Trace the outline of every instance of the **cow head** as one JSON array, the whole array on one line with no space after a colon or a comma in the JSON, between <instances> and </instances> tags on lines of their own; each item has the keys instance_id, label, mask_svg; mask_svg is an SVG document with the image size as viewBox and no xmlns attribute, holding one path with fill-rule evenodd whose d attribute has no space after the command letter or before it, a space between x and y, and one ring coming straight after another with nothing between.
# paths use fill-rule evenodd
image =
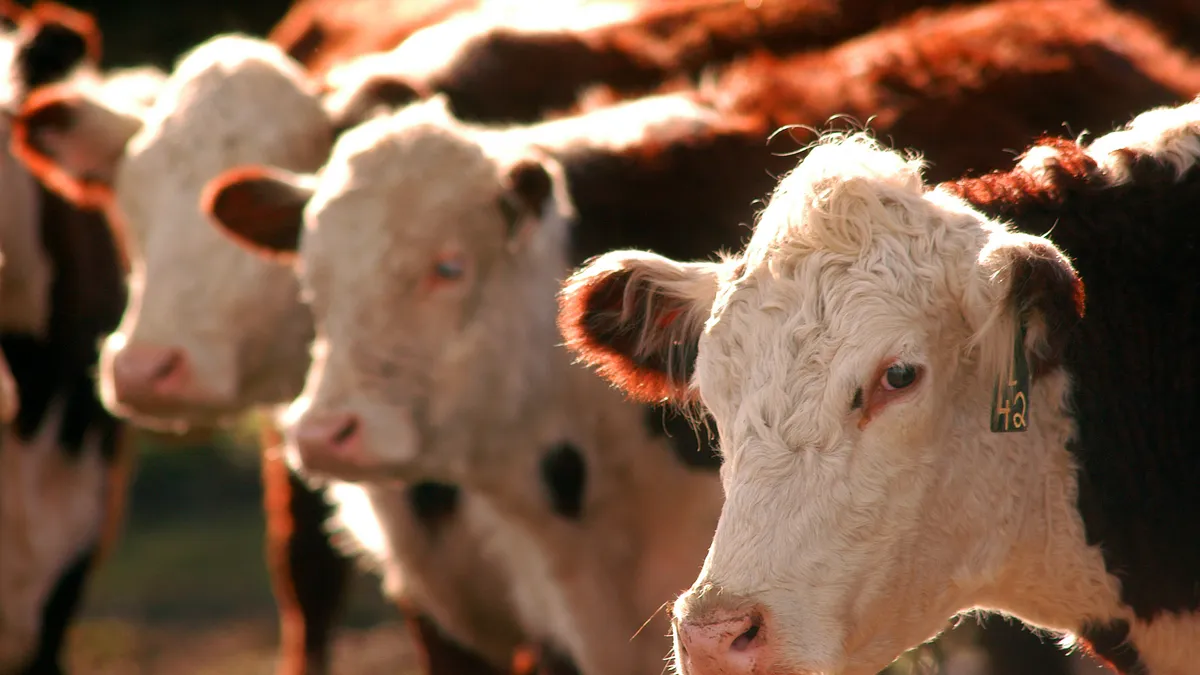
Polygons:
<instances>
[{"instance_id":1,"label":"cow head","mask_svg":"<svg viewBox=\"0 0 1200 675\"><path fill-rule=\"evenodd\" d=\"M372 120L342 136L320 178L261 167L238 170L214 181L209 202L213 217L235 241L269 259L294 263L318 326L306 391L293 407L294 429L306 469L354 481L412 460L418 451L445 443L469 444L472 440L461 418L467 411L503 409L487 379L503 360L509 365L525 351L512 346L544 332L549 347L554 337L552 312L543 312L542 327L514 322L512 342L494 332L498 317L515 312L542 288L542 302L553 306L554 274L518 254L532 244L531 233L562 217L554 162L539 156L496 157L485 154L472 134L495 133L468 130L451 117L441 96L389 116Z\"/></svg>"},{"instance_id":2,"label":"cow head","mask_svg":"<svg viewBox=\"0 0 1200 675\"><path fill-rule=\"evenodd\" d=\"M779 186L744 252L721 263L685 264L638 252L609 252L579 271L564 288L559 322L571 347L610 379L644 400L702 401L719 424L726 502L700 579L675 603L676 661L686 675L773 673L875 673L904 651L936 635L947 617L995 595L1010 576L1020 542L1024 499L1049 472L1047 457L1060 457L1069 428L1061 410L1066 378L1056 366L1063 346L1060 334L1082 313L1082 287L1067 259L1046 239L1015 234L941 191L926 191L919 162L881 148L866 136L828 137ZM1009 430L1028 428L1026 434L991 431L993 415ZM1034 386L1009 365L1025 360Z\"/></svg>"},{"instance_id":3,"label":"cow head","mask_svg":"<svg viewBox=\"0 0 1200 675\"><path fill-rule=\"evenodd\" d=\"M41 180L79 205L105 209L130 259L130 303L119 329L106 340L102 356L102 390L107 407L147 425L176 427L211 423L253 404L290 400L302 385L312 327L292 274L251 255L215 232L197 206L207 180L225 169L252 161L267 161L299 170L314 170L324 161L331 143L330 124L315 89L298 67L271 44L237 35L211 39L183 57L152 101L140 93L74 81L34 92L17 120L17 149Z\"/></svg>"}]
</instances>

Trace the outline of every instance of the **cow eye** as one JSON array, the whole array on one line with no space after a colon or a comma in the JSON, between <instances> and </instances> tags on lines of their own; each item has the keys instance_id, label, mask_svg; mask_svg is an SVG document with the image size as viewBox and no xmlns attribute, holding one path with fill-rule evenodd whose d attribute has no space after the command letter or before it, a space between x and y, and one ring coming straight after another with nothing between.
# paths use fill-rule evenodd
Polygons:
<instances>
[{"instance_id":1,"label":"cow eye","mask_svg":"<svg viewBox=\"0 0 1200 675\"><path fill-rule=\"evenodd\" d=\"M898 390L906 388L910 386L916 381L918 374L918 369L913 365L899 362L893 364L887 368L881 379L881 384L885 390Z\"/></svg>"},{"instance_id":2,"label":"cow eye","mask_svg":"<svg viewBox=\"0 0 1200 675\"><path fill-rule=\"evenodd\" d=\"M466 263L461 255L455 255L442 258L437 260L433 268L433 274L440 279L445 280L456 280L461 278L465 274L466 268Z\"/></svg>"}]
</instances>

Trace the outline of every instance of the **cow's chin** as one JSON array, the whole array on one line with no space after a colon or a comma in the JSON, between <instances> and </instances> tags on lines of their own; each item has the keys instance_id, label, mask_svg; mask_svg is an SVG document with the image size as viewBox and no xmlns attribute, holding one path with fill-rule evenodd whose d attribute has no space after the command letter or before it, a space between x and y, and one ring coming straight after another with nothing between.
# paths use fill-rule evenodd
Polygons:
<instances>
[{"instance_id":1,"label":"cow's chin","mask_svg":"<svg viewBox=\"0 0 1200 675\"><path fill-rule=\"evenodd\" d=\"M159 433L184 434L214 431L233 426L246 411L240 407L204 407L183 404L155 406L151 408L135 407L121 402L109 397L102 397L103 406L112 414L126 420L140 428Z\"/></svg>"}]
</instances>

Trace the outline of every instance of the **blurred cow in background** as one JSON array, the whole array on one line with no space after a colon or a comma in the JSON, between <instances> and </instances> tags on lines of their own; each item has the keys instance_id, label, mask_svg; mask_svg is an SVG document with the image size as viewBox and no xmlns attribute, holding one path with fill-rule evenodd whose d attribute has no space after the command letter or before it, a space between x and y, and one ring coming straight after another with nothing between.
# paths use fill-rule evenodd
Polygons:
<instances>
[{"instance_id":1,"label":"blurred cow in background","mask_svg":"<svg viewBox=\"0 0 1200 675\"><path fill-rule=\"evenodd\" d=\"M126 302L121 258L100 216L80 211L38 183L6 150L0 157L3 204L0 221L0 343L7 366L0 378L4 427L0 459L0 673L61 673L60 659L65 637L93 569L119 526L125 494L129 456L122 442L123 425L106 411L98 399L96 373L99 341L117 325ZM40 3L29 11L7 2L3 7L6 28L0 42L5 78L2 104L7 111L1 132L7 142L10 118L31 88L70 76L98 78L99 36L90 17L52 3ZM152 71L116 72L107 86L133 102L152 94L156 80Z\"/></svg>"}]
</instances>

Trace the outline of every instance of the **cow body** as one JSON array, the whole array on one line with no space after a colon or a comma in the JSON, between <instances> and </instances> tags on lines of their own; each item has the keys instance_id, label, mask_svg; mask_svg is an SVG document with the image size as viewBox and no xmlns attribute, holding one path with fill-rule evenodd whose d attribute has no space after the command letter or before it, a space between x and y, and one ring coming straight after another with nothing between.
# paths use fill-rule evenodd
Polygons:
<instances>
[{"instance_id":1,"label":"cow body","mask_svg":"<svg viewBox=\"0 0 1200 675\"><path fill-rule=\"evenodd\" d=\"M927 188L919 164L861 135L826 137L778 187L745 250L716 263L683 264L646 253L612 252L580 271L564 291L563 329L577 350L636 396L704 404L720 426L726 502L702 575L674 607L677 666L682 673L873 673L904 650L934 635L947 616L973 608L998 610L1075 638L1125 674L1174 675L1191 671L1200 655L1196 530L1197 439L1185 413L1200 397L1194 375L1196 280L1188 273L1197 250L1190 216L1200 195L1200 102L1141 114L1129 128L1084 145L1051 138L1032 147L1014 170ZM1115 388L1107 374L1128 373Z\"/></svg>"},{"instance_id":2,"label":"cow body","mask_svg":"<svg viewBox=\"0 0 1200 675\"><path fill-rule=\"evenodd\" d=\"M5 209L0 224L0 347L5 362L0 370L0 564L0 672L48 675L62 672L62 647L93 570L114 538L122 517L129 457L122 441L123 425L105 411L96 394L97 341L117 323L125 300L120 254L99 217L81 212L35 182L23 165L7 152L10 129L7 116L2 126L6 150L0 160ZM6 17L15 30L0 37L6 77L3 106L14 111L32 87L75 74L95 74L99 38L91 18L51 3ZM153 80L152 74L120 73L113 86Z\"/></svg>"}]
</instances>

